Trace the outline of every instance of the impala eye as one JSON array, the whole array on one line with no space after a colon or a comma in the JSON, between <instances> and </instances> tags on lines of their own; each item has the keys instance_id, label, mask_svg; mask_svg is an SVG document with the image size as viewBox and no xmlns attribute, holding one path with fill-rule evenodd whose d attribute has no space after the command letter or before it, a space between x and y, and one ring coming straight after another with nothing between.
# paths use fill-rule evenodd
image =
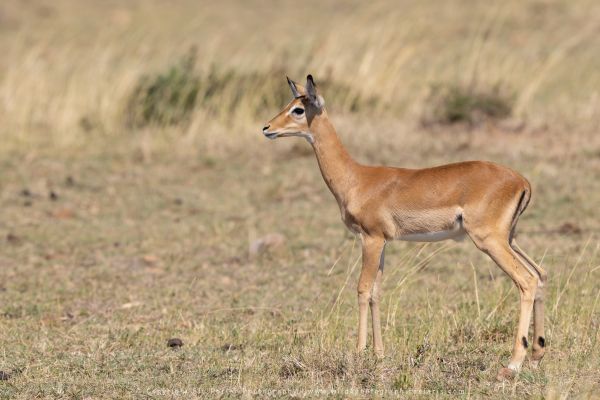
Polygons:
<instances>
[{"instance_id":1,"label":"impala eye","mask_svg":"<svg viewBox=\"0 0 600 400\"><path fill-rule=\"evenodd\" d=\"M300 108L294 108L292 111L292 113L296 115L296 116L300 116L304 114L304 109Z\"/></svg>"}]
</instances>

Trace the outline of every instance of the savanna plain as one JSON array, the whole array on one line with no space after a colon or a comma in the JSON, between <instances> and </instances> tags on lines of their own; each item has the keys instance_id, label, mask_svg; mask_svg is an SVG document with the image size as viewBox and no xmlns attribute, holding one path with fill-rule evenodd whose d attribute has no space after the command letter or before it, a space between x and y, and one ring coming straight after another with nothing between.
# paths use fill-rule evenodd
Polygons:
<instances>
[{"instance_id":1,"label":"savanna plain","mask_svg":"<svg viewBox=\"0 0 600 400\"><path fill-rule=\"evenodd\" d=\"M0 398L545 398L598 398L600 394L600 43L600 4L596 1L302 1L148 1L3 0L0 11ZM493 160L521 172L533 185L533 198L517 227L519 245L549 272L546 294L546 356L537 370L527 366L512 381L496 382L496 371L508 362L518 315L518 290L496 265L470 242L412 243L388 243L381 305L385 358L354 351L357 325L356 285L360 268L360 243L343 227L336 202L323 182L309 143L296 137L268 142L260 128L292 98L284 76L301 81L312 72L343 143L359 162L417 168L471 159Z\"/></svg>"}]
</instances>

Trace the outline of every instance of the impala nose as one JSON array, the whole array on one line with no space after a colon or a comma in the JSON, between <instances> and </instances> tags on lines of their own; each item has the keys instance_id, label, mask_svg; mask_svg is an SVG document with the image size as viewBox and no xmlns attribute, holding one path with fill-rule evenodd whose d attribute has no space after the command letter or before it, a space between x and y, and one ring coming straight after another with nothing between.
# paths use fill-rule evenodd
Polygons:
<instances>
[{"instance_id":1,"label":"impala nose","mask_svg":"<svg viewBox=\"0 0 600 400\"><path fill-rule=\"evenodd\" d=\"M270 125L265 125L263 128L263 132L267 131L269 129Z\"/></svg>"}]
</instances>

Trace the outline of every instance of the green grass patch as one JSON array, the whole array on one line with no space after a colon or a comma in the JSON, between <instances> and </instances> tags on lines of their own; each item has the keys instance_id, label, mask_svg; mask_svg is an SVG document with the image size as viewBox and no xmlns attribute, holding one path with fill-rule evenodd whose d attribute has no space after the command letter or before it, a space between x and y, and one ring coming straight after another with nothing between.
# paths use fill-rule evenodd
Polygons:
<instances>
[{"instance_id":1,"label":"green grass patch","mask_svg":"<svg viewBox=\"0 0 600 400\"><path fill-rule=\"evenodd\" d=\"M433 86L425 104L422 121L426 124L441 124L446 125L450 124L463 123L474 125L487 121L498 121L511 116L513 107L513 96L505 89L498 85L487 88L477 88L468 86L452 84L439 84Z\"/></svg>"},{"instance_id":2,"label":"green grass patch","mask_svg":"<svg viewBox=\"0 0 600 400\"><path fill-rule=\"evenodd\" d=\"M285 68L277 68L264 72L245 72L213 66L203 73L197 70L197 53L192 49L183 57L162 71L141 76L127 100L124 112L127 126L142 127L149 125L176 125L188 122L196 110L225 121L242 113L254 116L261 114L266 110L277 110L293 99L284 77L289 73ZM376 97L363 95L353 87L333 80L329 77L323 75L318 82L319 88L335 110L352 113L377 110L381 103Z\"/></svg>"}]
</instances>

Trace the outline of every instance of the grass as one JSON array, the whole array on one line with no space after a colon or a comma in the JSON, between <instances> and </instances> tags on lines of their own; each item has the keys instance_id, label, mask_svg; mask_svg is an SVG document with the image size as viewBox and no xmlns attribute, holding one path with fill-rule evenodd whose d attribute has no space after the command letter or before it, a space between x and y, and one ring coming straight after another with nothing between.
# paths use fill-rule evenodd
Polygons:
<instances>
[{"instance_id":1,"label":"grass","mask_svg":"<svg viewBox=\"0 0 600 400\"><path fill-rule=\"evenodd\" d=\"M151 76L143 75L129 96L125 112L127 125L131 127L144 127L150 125L164 126L189 123L190 115L197 109L208 117L216 119L225 125L234 117L245 117L239 113L240 108L256 116L265 109L275 109L289 101L290 91L289 86L282 85L280 80L273 80L275 76L285 76L285 70L276 69L259 73L220 69L213 67L210 71L200 74L195 67L197 54L195 49L191 49L189 53L166 70ZM326 76L321 76L318 87L330 94L329 98L338 105L339 111L351 113L376 111L379 102L377 98L360 96L351 86L338 83Z\"/></svg>"},{"instance_id":2,"label":"grass","mask_svg":"<svg viewBox=\"0 0 600 400\"><path fill-rule=\"evenodd\" d=\"M456 86L445 87L433 86L431 95L427 102L430 106L430 109L425 111L422 119L424 124L441 124L446 125L460 123L466 123L470 125L479 124L487 121L502 120L508 118L512 112L512 104L509 96L501 93L498 87L486 90Z\"/></svg>"},{"instance_id":3,"label":"grass","mask_svg":"<svg viewBox=\"0 0 600 400\"><path fill-rule=\"evenodd\" d=\"M238 396L243 392L280 390L320 397L310 390L332 390L332 397L358 396L373 390L412 395L431 393L438 396L473 395L551 397L568 394L588 397L598 389L598 266L600 262L596 221L583 216L593 214L598 192L585 187L599 171L597 159L574 157L564 161L562 174L557 174L553 159L564 156L561 149L550 147L551 136L509 134L514 143L551 148L548 153L512 158L502 149L507 135L503 132L460 151L458 158L481 157L511 164L530 177L536 192L532 205L521 221L519 243L550 271L547 305L549 351L540 371L525 370L512 384L496 384L495 371L508 359L517 312L517 292L499 269L468 242L421 245L396 242L388 246L383 325L387 357L379 363L371 354L353 354L356 331L355 288L358 270L359 248L341 226L335 204L321 180L314 159L298 152L290 141L275 143L259 141L247 151L258 159L217 158L209 165L199 155L189 158L156 152L152 162L137 159L134 154L69 158L57 163L51 153L28 160L5 160L1 203L3 248L0 370L13 372L13 378L0 384L3 397L163 397L216 394ZM366 149L355 144L350 149L364 161L373 161L367 153L394 141L408 143L402 150L381 155L384 161L395 158L410 166L454 160L445 149L470 133L416 131L407 133L390 124L381 127L383 142ZM288 237L284 246L255 258L248 257L248 245L257 237L276 231ZM582 233L565 235L553 231L565 221L577 221ZM167 340L175 337L183 340L183 348L167 348ZM342 133L353 126L338 120ZM440 144L436 147L422 146L422 142ZM574 146L573 155L584 151Z\"/></svg>"},{"instance_id":4,"label":"grass","mask_svg":"<svg viewBox=\"0 0 600 400\"><path fill-rule=\"evenodd\" d=\"M130 126L144 126L151 123L162 124L177 124L185 121L194 108L200 87L200 79L194 75L195 53L192 48L189 54L175 65L171 66L169 70L155 77L143 76L131 95L126 109L127 119Z\"/></svg>"},{"instance_id":5,"label":"grass","mask_svg":"<svg viewBox=\"0 0 600 400\"><path fill-rule=\"evenodd\" d=\"M356 4L357 10L321 5L292 10L260 4L240 9L238 3L223 2L210 7L185 0L169 8L156 1L112 6L62 0L52 4L7 2L0 5L4 29L0 33L0 132L4 140L0 150L0 355L0 398L234 398L243 397L334 398L391 397L596 398L600 390L598 335L600 322L599 265L600 141L597 134L598 104L594 94L599 68L593 40L595 3L579 8L567 2L499 5L406 3L401 8L387 3ZM254 101L285 82L282 69L297 79L308 71L332 83L323 92L333 120L351 153L362 162L417 167L469 159L487 159L506 164L523 173L533 183L533 201L519 222L519 244L549 271L546 310L548 352L539 371L526 368L513 382L497 383L494 374L509 358L519 299L511 281L468 241L431 244L391 243L387 248L382 311L386 358L378 362L370 352L355 354L357 310L355 289L359 270L359 246L342 225L336 204L322 180L308 144L299 140L266 141L260 133L261 123L280 110L282 98L262 107ZM205 103L197 101L183 123L128 126L123 119L128 99L141 78L167 72L193 44L200 44L194 73L202 80L211 74L236 76ZM481 88L500 82L515 91L515 114L502 124L440 127L419 124L431 82L466 85L473 81ZM285 235L285 244L258 256L249 255L250 244L270 233ZM231 104L238 82L243 82L242 100ZM362 104L374 104L354 109L347 105L355 97ZM181 348L166 345L173 338L182 339ZM235 14L240 24L222 25ZM434 25L429 17L434 10L441 16ZM523 127L509 128L513 118Z\"/></svg>"}]
</instances>

